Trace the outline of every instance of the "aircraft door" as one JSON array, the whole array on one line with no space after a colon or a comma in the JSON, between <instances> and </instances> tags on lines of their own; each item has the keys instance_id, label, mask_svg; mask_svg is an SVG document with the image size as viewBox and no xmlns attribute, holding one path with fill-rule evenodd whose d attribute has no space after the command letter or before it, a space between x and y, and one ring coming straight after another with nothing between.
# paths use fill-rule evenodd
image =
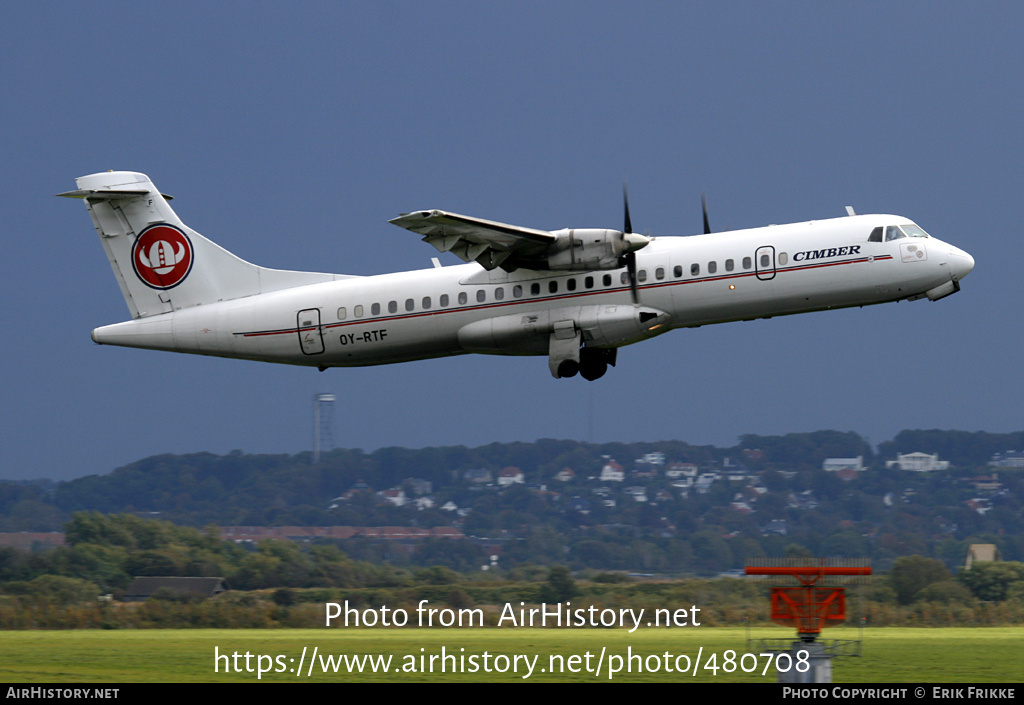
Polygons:
<instances>
[{"instance_id":1,"label":"aircraft door","mask_svg":"<svg viewBox=\"0 0 1024 705\"><path fill-rule=\"evenodd\" d=\"M775 248L772 246L760 246L755 253L755 270L757 278L761 280L766 281L773 279L776 273L775 256Z\"/></svg>"},{"instance_id":2,"label":"aircraft door","mask_svg":"<svg viewBox=\"0 0 1024 705\"><path fill-rule=\"evenodd\" d=\"M302 352L307 355L322 354L325 350L320 322L320 312L318 308L300 310L297 315L297 331Z\"/></svg>"}]
</instances>

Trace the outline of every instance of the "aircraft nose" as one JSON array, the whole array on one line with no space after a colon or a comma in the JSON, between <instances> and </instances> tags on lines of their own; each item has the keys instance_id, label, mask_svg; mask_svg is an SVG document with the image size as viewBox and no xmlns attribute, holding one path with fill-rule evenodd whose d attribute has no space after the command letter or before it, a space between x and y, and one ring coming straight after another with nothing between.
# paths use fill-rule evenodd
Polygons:
<instances>
[{"instance_id":1,"label":"aircraft nose","mask_svg":"<svg viewBox=\"0 0 1024 705\"><path fill-rule=\"evenodd\" d=\"M951 274L955 281L959 281L973 270L975 263L974 258L966 252L955 247L950 247L948 262Z\"/></svg>"}]
</instances>

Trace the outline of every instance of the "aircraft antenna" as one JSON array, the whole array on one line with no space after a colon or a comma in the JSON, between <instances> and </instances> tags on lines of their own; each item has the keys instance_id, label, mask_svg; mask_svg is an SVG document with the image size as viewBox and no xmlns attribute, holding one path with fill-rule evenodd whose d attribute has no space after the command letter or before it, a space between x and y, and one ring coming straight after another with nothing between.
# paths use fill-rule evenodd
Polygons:
<instances>
[{"instance_id":1,"label":"aircraft antenna","mask_svg":"<svg viewBox=\"0 0 1024 705\"><path fill-rule=\"evenodd\" d=\"M334 448L332 433L333 404L337 398L334 394L316 394L314 398L313 443L313 463L319 463L322 450L330 450Z\"/></svg>"}]
</instances>

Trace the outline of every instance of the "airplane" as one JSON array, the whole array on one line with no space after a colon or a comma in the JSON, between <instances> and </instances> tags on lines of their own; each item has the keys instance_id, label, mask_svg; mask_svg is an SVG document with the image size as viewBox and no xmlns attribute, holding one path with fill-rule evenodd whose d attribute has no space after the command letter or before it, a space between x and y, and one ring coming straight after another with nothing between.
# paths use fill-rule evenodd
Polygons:
<instances>
[{"instance_id":1,"label":"airplane","mask_svg":"<svg viewBox=\"0 0 1024 705\"><path fill-rule=\"evenodd\" d=\"M389 221L418 235L441 252L451 252L468 264L435 267L416 271L360 276L268 269L245 262L183 224L147 175L115 170L77 178L77 190L57 195L84 200L133 319L97 328L91 334L96 343L315 367L369 366L472 353L547 356L552 377L598 379L618 360L618 349L681 328L923 298L936 301L960 290L960 281L975 267L970 254L931 236L907 218L893 215L856 215L849 206L845 217L716 233L711 232L704 202L704 235L651 237L633 232L624 189L624 229L532 229L436 210L412 211Z\"/></svg>"}]
</instances>

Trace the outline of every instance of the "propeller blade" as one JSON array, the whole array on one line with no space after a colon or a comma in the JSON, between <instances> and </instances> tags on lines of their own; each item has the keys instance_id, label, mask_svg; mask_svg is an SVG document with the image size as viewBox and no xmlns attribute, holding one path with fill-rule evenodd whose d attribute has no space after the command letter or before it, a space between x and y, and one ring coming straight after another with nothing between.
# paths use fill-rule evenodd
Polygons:
<instances>
[{"instance_id":1,"label":"propeller blade","mask_svg":"<svg viewBox=\"0 0 1024 705\"><path fill-rule=\"evenodd\" d=\"M636 257L635 252L630 252L626 258L626 262L627 270L630 281L631 292L634 304L639 304L639 298L637 274Z\"/></svg>"},{"instance_id":2,"label":"propeller blade","mask_svg":"<svg viewBox=\"0 0 1024 705\"><path fill-rule=\"evenodd\" d=\"M705 195L703 191L701 197L702 202L703 222L704 230L704 234L710 234L711 231L709 223L707 205Z\"/></svg>"},{"instance_id":3,"label":"propeller blade","mask_svg":"<svg viewBox=\"0 0 1024 705\"><path fill-rule=\"evenodd\" d=\"M627 185L624 184L623 190L624 196L624 227L623 234L633 233L629 208L628 189Z\"/></svg>"}]
</instances>

